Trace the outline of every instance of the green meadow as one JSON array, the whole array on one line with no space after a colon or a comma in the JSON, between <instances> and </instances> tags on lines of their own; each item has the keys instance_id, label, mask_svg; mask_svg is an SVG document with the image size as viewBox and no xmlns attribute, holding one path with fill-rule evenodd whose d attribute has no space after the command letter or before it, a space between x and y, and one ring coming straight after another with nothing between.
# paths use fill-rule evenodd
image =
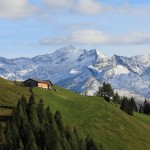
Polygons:
<instances>
[{"instance_id":1,"label":"green meadow","mask_svg":"<svg viewBox=\"0 0 150 150\"><path fill-rule=\"evenodd\" d=\"M54 114L58 109L63 117L63 122L67 125L76 126L81 136L86 136L84 135L90 134L97 142L101 141L103 145L106 150L150 150L150 117L142 114L136 113L132 116L130 116L120 110L115 104L106 102L103 98L99 97L90 97L82 96L71 91L55 86L56 91L52 90L47 90L40 88L33 88L33 92L37 101L43 99L46 107L48 104ZM15 106L18 100L23 93L27 99L30 95L29 89L27 87L23 87L18 84L17 85L13 82L5 80L1 78L0 81L0 106ZM0 115L10 115L11 113L10 109L0 108Z\"/></svg>"}]
</instances>

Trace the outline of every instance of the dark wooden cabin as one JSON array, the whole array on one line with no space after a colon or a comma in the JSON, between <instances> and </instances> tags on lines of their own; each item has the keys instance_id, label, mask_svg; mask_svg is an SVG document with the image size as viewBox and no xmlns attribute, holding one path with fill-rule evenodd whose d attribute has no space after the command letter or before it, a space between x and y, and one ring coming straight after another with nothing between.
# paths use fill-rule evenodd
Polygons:
<instances>
[{"instance_id":1,"label":"dark wooden cabin","mask_svg":"<svg viewBox=\"0 0 150 150\"><path fill-rule=\"evenodd\" d=\"M32 79L30 78L26 80L22 83L26 86L29 87L40 87L46 89L52 89L53 84L52 83L50 80L44 80Z\"/></svg>"}]
</instances>

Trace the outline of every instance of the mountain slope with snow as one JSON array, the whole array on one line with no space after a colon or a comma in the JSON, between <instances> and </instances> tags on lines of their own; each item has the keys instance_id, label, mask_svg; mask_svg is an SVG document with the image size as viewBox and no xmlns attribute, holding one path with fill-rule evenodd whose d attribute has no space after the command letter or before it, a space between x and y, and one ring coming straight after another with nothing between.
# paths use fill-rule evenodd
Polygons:
<instances>
[{"instance_id":1,"label":"mountain slope with snow","mask_svg":"<svg viewBox=\"0 0 150 150\"><path fill-rule=\"evenodd\" d=\"M0 76L7 79L14 80L25 80L29 78L50 79L54 83L61 86L79 93L91 95L95 95L98 90L99 86L101 86L103 82L107 82L111 84L114 89L118 89L118 91L125 91L129 92L133 95L138 95L146 98L150 98L150 55L144 55L132 57L128 58L128 57L119 56L115 55L110 58L98 51L94 49L89 51L82 49L78 49L73 46L68 46L57 50L53 53L44 55L36 56L33 58L27 58L7 59L0 56Z\"/></svg>"}]
</instances>

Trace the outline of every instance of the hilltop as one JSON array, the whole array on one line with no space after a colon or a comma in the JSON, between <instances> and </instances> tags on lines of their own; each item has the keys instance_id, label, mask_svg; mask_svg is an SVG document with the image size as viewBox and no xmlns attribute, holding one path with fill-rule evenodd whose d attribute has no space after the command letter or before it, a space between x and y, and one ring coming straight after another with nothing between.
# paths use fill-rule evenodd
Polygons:
<instances>
[{"instance_id":1,"label":"hilltop","mask_svg":"<svg viewBox=\"0 0 150 150\"><path fill-rule=\"evenodd\" d=\"M93 136L97 142L101 141L104 146L106 150L114 149L115 150L119 149L126 150L144 150L148 150L150 146L150 117L139 113L134 113L133 117L128 115L120 110L119 107L111 103L106 102L103 98L94 96L93 97L89 96L83 96L57 86L55 86L56 91L51 90L47 90L40 88L33 88L33 92L35 95L37 101L42 98L46 106L50 105L52 112L56 112L58 109L61 113L65 124L70 124L68 125L76 126L82 136L89 134ZM17 84L17 85L13 82L2 79L0 79L0 86L1 89L0 94L2 95L0 98L0 105L3 104L4 106L4 100L7 106L15 106L18 98L23 94L28 98L30 94L28 87L23 87ZM9 94L5 97L5 93L13 93L13 95Z\"/></svg>"}]
</instances>

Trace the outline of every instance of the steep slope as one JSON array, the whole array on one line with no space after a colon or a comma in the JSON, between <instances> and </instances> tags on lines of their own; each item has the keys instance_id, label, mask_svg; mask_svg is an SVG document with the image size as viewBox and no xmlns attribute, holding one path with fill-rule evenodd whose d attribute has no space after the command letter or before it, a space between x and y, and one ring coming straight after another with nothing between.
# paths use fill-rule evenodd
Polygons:
<instances>
[{"instance_id":1,"label":"steep slope","mask_svg":"<svg viewBox=\"0 0 150 150\"><path fill-rule=\"evenodd\" d=\"M113 150L111 149L117 150L121 149L122 150L148 150L150 146L149 140L150 140L150 126L150 117L136 113L135 112L135 116L131 117L123 112L115 105L107 102L99 97L92 97L82 96L62 88L56 87L57 91L49 91L39 88L35 88L33 91L40 100L41 97L44 101L45 105L50 105L53 112L60 109L62 116L65 123L70 125L75 126L79 129L81 135L84 136L88 134L92 135L96 140L97 142L102 141L103 144L106 150Z\"/></svg>"},{"instance_id":2,"label":"steep slope","mask_svg":"<svg viewBox=\"0 0 150 150\"><path fill-rule=\"evenodd\" d=\"M53 53L34 57L35 58L24 58L10 59L0 58L0 76L12 80L24 80L30 77L31 78L50 79L54 83L61 86L72 90L76 92L94 94L97 92L99 86L104 82L109 82L115 90L117 90L123 95L124 91L130 93L129 96L134 96L144 100L144 98L150 98L150 55L144 55L127 58L127 57L120 56L114 55L113 57L109 58L100 52L94 49L89 51L82 49L78 49L73 46L68 46L57 50ZM89 81L89 77L92 77L92 80L95 80L94 89L90 79ZM90 89L89 92L86 92L87 89Z\"/></svg>"},{"instance_id":3,"label":"steep slope","mask_svg":"<svg viewBox=\"0 0 150 150\"><path fill-rule=\"evenodd\" d=\"M18 83L16 82L17 83L10 81L6 80L2 78L0 78L0 106L15 106L17 104L17 100L23 95L26 97L29 97L30 93L29 94L29 89L25 87L20 86L19 83L18 81Z\"/></svg>"},{"instance_id":4,"label":"steep slope","mask_svg":"<svg viewBox=\"0 0 150 150\"><path fill-rule=\"evenodd\" d=\"M16 106L17 102L21 97L23 94L27 99L30 95L30 93L28 88L20 86L20 83L18 82L14 82L6 80L2 78L0 78L0 116L3 115L1 116L5 115L4 116L10 115L12 111L12 107Z\"/></svg>"}]
</instances>

